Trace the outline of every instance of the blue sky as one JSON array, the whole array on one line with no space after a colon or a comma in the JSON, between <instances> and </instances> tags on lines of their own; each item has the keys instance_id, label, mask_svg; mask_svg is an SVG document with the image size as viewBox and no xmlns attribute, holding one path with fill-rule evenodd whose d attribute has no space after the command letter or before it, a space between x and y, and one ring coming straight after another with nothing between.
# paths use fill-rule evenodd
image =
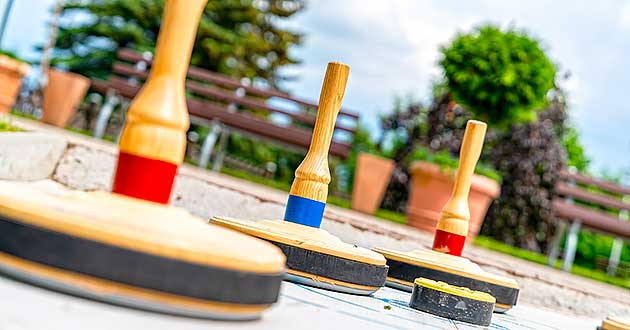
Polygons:
<instances>
[{"instance_id":1,"label":"blue sky","mask_svg":"<svg viewBox=\"0 0 630 330\"><path fill-rule=\"evenodd\" d=\"M483 1L428 1L401 0L379 1L349 0L310 0L305 11L283 24L307 35L303 46L293 52L303 63L285 71L299 78L285 85L295 94L317 100L326 63L332 60L342 61L352 66L344 106L360 112L370 126L376 126L378 113L388 112L395 96L412 94L421 100L428 100L431 82L441 74L436 64L439 57L438 47L450 40L457 31L465 31L478 24L488 22L525 29L542 41L549 55L562 71L570 70L571 78L563 84L569 92L570 118L577 128L595 170L607 169L617 171L630 168L630 107L625 100L630 88L630 1L554 1L530 0L525 2L491 0ZM46 39L46 26L53 0L16 0L3 47L12 49L24 56L36 56L32 49ZM6 0L0 0L0 8L4 7Z\"/></svg>"}]
</instances>

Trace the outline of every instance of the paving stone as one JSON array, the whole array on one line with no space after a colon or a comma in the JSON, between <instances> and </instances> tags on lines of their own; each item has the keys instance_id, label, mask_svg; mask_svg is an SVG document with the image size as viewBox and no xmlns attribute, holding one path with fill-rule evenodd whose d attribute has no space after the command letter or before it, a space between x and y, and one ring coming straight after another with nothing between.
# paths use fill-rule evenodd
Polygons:
<instances>
[{"instance_id":1,"label":"paving stone","mask_svg":"<svg viewBox=\"0 0 630 330\"><path fill-rule=\"evenodd\" d=\"M53 179L65 185L75 189L86 190L100 190L111 191L112 179L116 161L116 156L108 152L83 146L71 145L61 159L53 176Z\"/></svg>"},{"instance_id":2,"label":"paving stone","mask_svg":"<svg viewBox=\"0 0 630 330\"><path fill-rule=\"evenodd\" d=\"M0 179L30 181L44 179L50 177L54 170L67 145L66 140L60 136L42 133L30 132L2 132L0 135Z\"/></svg>"}]
</instances>

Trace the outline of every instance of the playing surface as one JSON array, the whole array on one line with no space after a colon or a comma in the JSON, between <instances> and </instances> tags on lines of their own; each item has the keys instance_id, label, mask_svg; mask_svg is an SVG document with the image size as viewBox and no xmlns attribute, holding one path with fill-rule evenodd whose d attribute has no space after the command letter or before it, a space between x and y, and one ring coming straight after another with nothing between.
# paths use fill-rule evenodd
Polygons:
<instances>
[{"instance_id":1,"label":"playing surface","mask_svg":"<svg viewBox=\"0 0 630 330\"><path fill-rule=\"evenodd\" d=\"M389 329L483 329L416 311L407 306L410 294L389 288L380 289L371 297L347 295L284 282L279 303L264 314L262 320L251 322L221 322L175 317L129 309L81 299L41 289L0 277L0 295L11 298L0 301L0 307L3 311L0 320L0 329L76 329L88 327L92 329L139 329L168 330L176 328L180 330L195 329ZM560 314L526 305L517 305L505 315L494 314L492 324L488 329L507 330L565 330L593 330L601 320L597 320Z\"/></svg>"}]
</instances>

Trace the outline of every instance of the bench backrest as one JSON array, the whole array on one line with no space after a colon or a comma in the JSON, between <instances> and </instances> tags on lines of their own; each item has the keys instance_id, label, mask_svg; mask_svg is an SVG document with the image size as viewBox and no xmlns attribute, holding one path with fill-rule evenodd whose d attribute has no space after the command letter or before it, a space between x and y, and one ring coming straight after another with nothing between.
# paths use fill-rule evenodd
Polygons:
<instances>
[{"instance_id":1,"label":"bench backrest","mask_svg":"<svg viewBox=\"0 0 630 330\"><path fill-rule=\"evenodd\" d=\"M249 111L254 113L275 114L288 118L291 122L300 125L310 127L314 126L317 104L309 101L294 97L284 92L269 88L258 88L245 83L235 78L226 76L200 68L191 66L188 71L186 86L188 92L196 96L225 106L236 107L240 110ZM152 60L151 53L140 53L130 49L120 49L117 54L118 59L113 66L113 73L123 79L142 81L146 79ZM355 113L342 109L335 127L335 140L347 142L351 141L356 131L359 115ZM294 109L286 109L268 104L267 99L279 99L284 103L288 103Z\"/></svg>"},{"instance_id":2,"label":"bench backrest","mask_svg":"<svg viewBox=\"0 0 630 330\"><path fill-rule=\"evenodd\" d=\"M630 222L626 220L630 211L630 188L570 171L565 170L560 172L560 180L556 183L555 192L565 199L559 198L553 201L554 215L564 219L581 221L584 226L594 230L618 236L630 240Z\"/></svg>"}]
</instances>

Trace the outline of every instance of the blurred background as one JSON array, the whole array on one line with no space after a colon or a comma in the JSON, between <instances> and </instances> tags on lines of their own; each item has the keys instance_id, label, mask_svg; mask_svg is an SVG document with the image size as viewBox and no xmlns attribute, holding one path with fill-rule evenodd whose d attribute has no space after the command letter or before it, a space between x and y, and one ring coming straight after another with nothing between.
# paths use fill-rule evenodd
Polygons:
<instances>
[{"instance_id":1,"label":"blurred background","mask_svg":"<svg viewBox=\"0 0 630 330\"><path fill-rule=\"evenodd\" d=\"M560 1L550 2L456 1L338 1L210 0L200 25L191 63L198 73L190 74L189 97L249 120L239 126L200 111L192 121L186 162L287 191L306 148L282 134L283 130L308 138L326 62L336 60L351 65L351 75L335 139L338 152L331 155L332 182L329 203L429 231L433 230L435 217L448 193L467 119L485 120L490 125L471 200L473 219L471 238L478 245L625 287L630 289L630 251L627 234L630 173L630 136L625 132L630 122L625 97L630 81L630 3L626 1ZM30 63L32 70L23 80L12 113L38 119L46 115L45 86L54 82L47 69L79 74L92 82L76 108L57 124L83 134L116 142L130 96L125 86L139 86L146 76L159 27L164 0L42 0L20 1L1 0L0 11L3 15L0 47L6 55ZM279 133L263 132L254 125L261 120Z\"/></svg>"}]
</instances>

